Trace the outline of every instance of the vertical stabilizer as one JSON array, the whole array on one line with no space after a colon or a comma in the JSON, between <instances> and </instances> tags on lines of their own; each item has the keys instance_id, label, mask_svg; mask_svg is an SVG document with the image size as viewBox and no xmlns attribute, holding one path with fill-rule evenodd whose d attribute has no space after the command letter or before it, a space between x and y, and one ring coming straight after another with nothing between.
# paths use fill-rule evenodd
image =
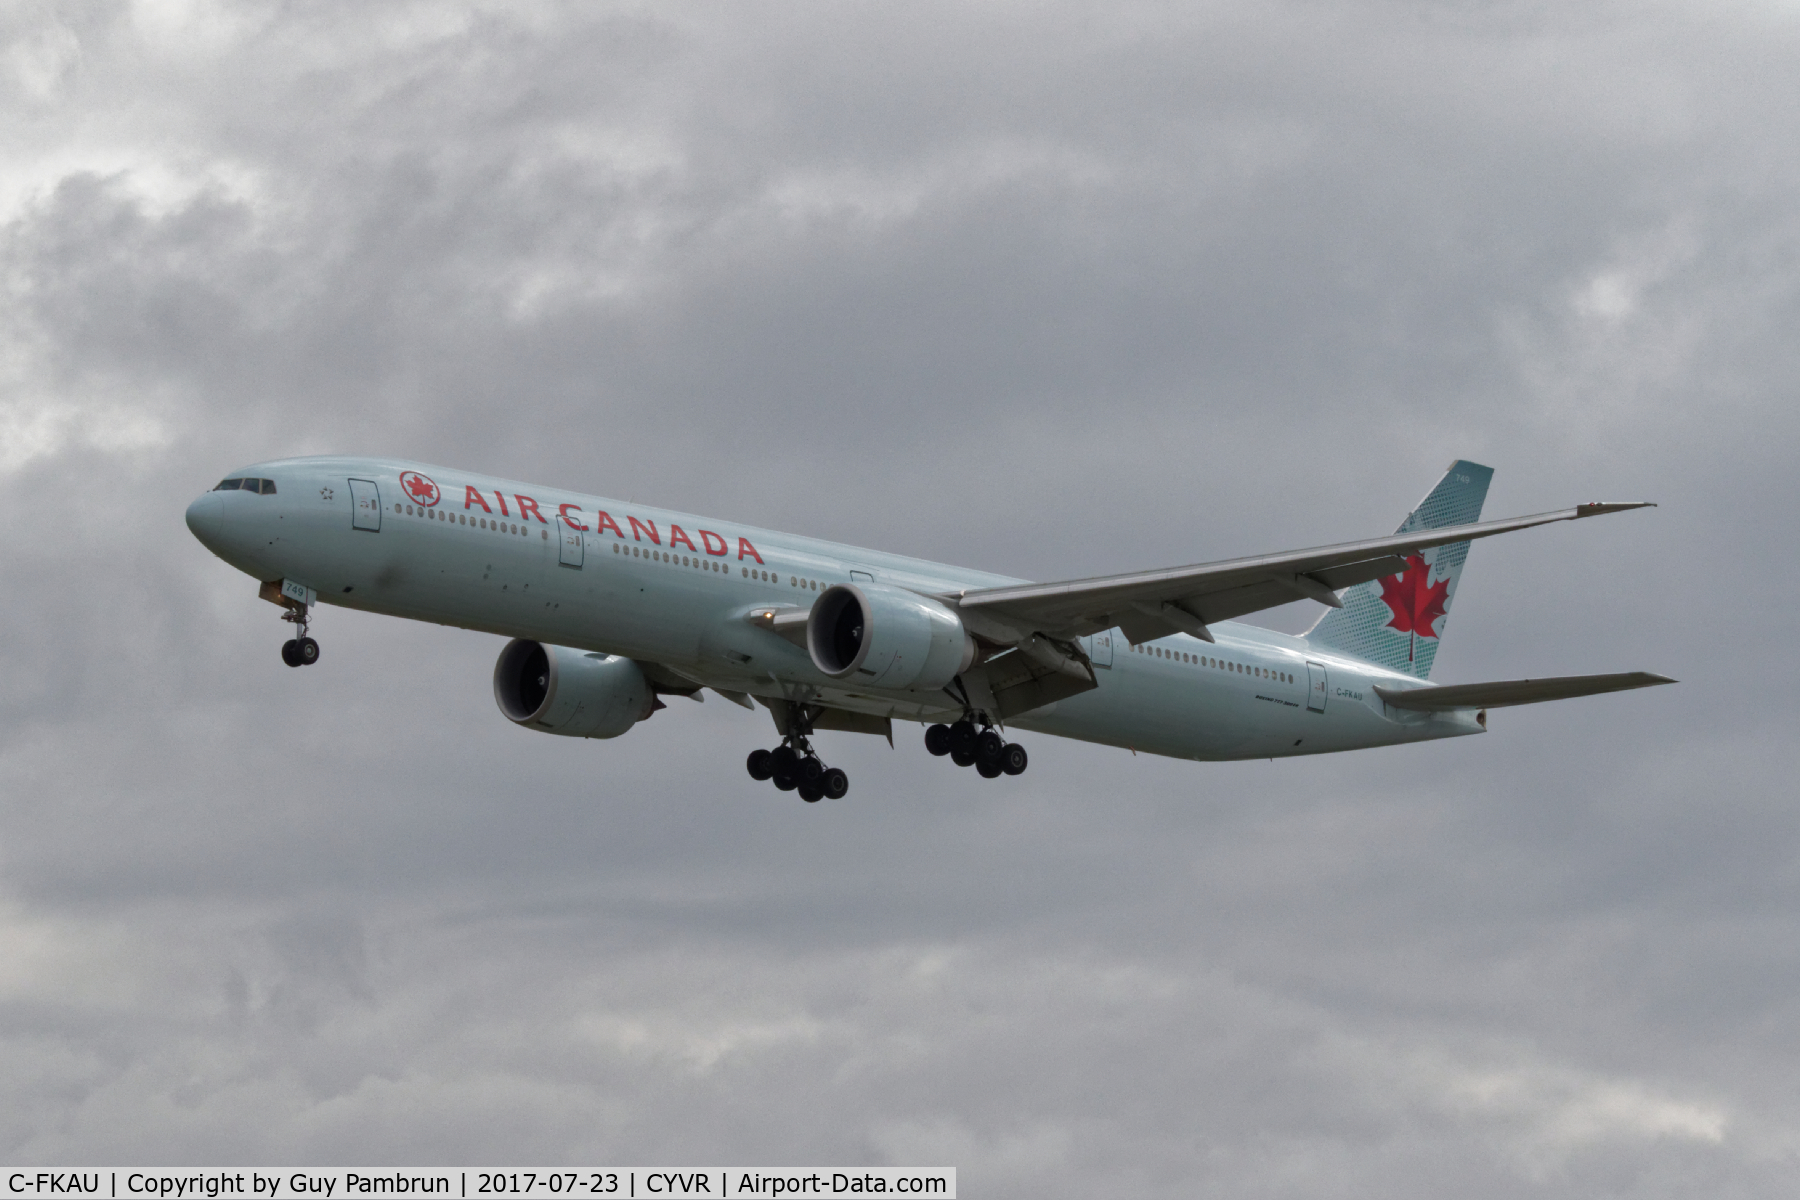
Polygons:
<instances>
[{"instance_id":1,"label":"vertical stabilizer","mask_svg":"<svg viewBox=\"0 0 1800 1200\"><path fill-rule=\"evenodd\" d=\"M1353 587L1342 595L1343 608L1328 611L1305 636L1308 642L1424 679L1429 677L1470 544L1466 541L1430 549L1409 558L1406 572ZM1440 528L1478 521L1493 472L1488 467L1459 459L1395 532L1399 535L1423 528Z\"/></svg>"}]
</instances>

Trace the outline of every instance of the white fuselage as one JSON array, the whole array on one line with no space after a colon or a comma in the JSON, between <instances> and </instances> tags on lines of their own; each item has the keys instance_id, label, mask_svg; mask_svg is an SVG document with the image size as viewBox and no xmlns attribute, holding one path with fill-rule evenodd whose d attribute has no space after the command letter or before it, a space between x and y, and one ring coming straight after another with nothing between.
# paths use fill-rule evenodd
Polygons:
<instances>
[{"instance_id":1,"label":"white fuselage","mask_svg":"<svg viewBox=\"0 0 1800 1200\"><path fill-rule=\"evenodd\" d=\"M903 720L953 720L962 709L946 692L886 691L857 686L821 673L803 648L746 618L772 606L807 608L824 587L864 580L938 596L1022 580L619 501L393 459L320 457L272 461L244 468L240 475L275 480L275 493L208 492L188 510L189 527L220 558L259 580L286 580L315 590L319 602L654 662L693 683L772 701L797 700ZM1417 687L1420 681L1354 659L1322 653L1304 639L1234 622L1214 625L1215 645L1179 634L1132 648L1116 630L1084 640L1099 687L1012 718L1010 726L1173 757L1219 760L1321 753L1482 732L1473 713L1405 713L1384 705L1371 686Z\"/></svg>"}]
</instances>

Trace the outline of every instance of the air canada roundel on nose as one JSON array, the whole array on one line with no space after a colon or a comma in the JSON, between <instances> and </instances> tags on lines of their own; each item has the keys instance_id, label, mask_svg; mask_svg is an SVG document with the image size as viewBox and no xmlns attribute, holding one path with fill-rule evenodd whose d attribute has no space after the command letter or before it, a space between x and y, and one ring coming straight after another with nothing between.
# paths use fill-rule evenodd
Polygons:
<instances>
[{"instance_id":1,"label":"air canada roundel on nose","mask_svg":"<svg viewBox=\"0 0 1800 1200\"><path fill-rule=\"evenodd\" d=\"M440 498L440 491L437 485L428 477L411 470L400 473L400 482L407 495L415 504L425 507L435 506Z\"/></svg>"}]
</instances>

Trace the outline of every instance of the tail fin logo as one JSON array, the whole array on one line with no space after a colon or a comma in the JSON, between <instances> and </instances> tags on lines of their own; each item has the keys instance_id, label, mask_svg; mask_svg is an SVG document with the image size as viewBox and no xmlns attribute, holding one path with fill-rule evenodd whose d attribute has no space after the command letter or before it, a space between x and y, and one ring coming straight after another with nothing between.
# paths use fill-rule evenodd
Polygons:
<instances>
[{"instance_id":1,"label":"tail fin logo","mask_svg":"<svg viewBox=\"0 0 1800 1200\"><path fill-rule=\"evenodd\" d=\"M1386 627L1418 637L1436 638L1435 624L1447 612L1449 578L1442 579L1434 584L1429 582L1431 569L1420 554L1406 558L1407 571L1381 579L1381 600L1393 613ZM1413 660L1413 641L1409 640L1409 662Z\"/></svg>"}]
</instances>

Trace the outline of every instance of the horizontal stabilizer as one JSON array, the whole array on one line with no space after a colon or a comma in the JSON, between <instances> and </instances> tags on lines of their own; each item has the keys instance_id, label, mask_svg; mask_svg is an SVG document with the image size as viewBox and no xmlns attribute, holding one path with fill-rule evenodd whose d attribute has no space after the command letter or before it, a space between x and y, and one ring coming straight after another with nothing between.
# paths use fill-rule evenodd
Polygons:
<instances>
[{"instance_id":1,"label":"horizontal stabilizer","mask_svg":"<svg viewBox=\"0 0 1800 1200\"><path fill-rule=\"evenodd\" d=\"M1622 673L1489 682L1433 687L1407 688L1374 687L1375 693L1387 704L1396 708L1423 711L1442 711L1456 709L1481 709L1520 705L1675 683L1674 679L1647 672Z\"/></svg>"}]
</instances>

